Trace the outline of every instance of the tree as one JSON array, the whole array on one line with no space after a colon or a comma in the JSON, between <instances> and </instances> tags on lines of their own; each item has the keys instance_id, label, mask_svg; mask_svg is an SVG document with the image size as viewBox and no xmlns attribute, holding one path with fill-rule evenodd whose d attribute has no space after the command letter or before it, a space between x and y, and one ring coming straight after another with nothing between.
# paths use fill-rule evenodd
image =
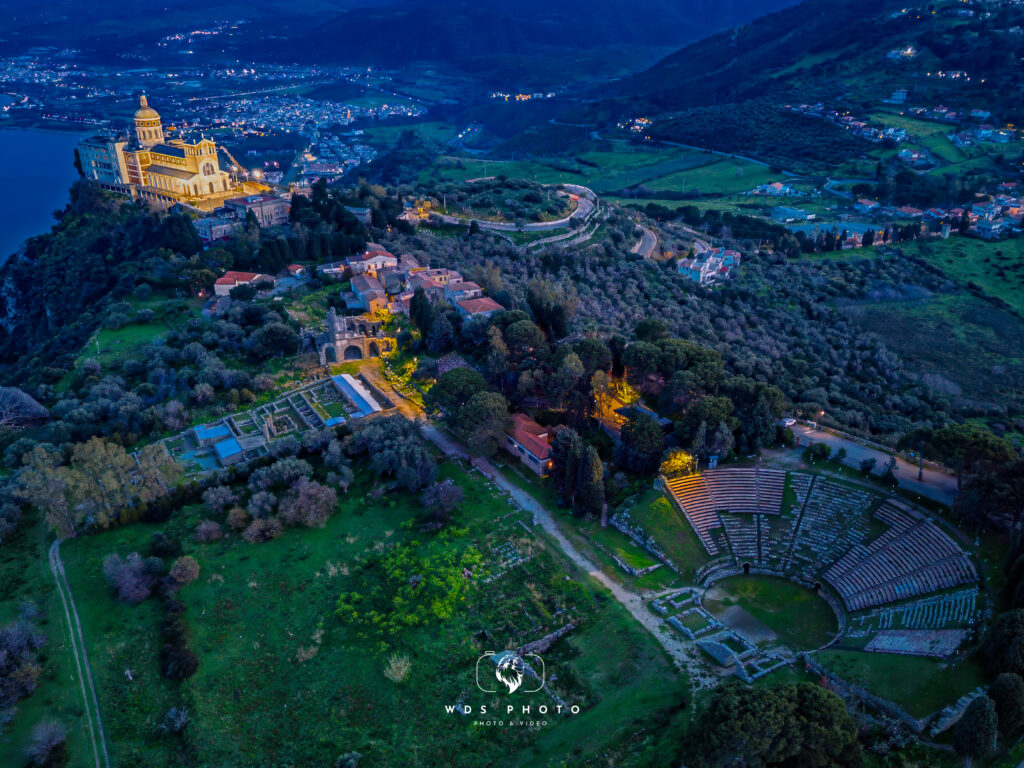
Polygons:
<instances>
[{"instance_id":1,"label":"tree","mask_svg":"<svg viewBox=\"0 0 1024 768\"><path fill-rule=\"evenodd\" d=\"M221 514L226 509L234 505L237 501L236 495L230 487L221 485L208 488L202 495L202 500L214 514Z\"/></svg>"},{"instance_id":2,"label":"tree","mask_svg":"<svg viewBox=\"0 0 1024 768\"><path fill-rule=\"evenodd\" d=\"M732 432L724 422L721 421L709 441L707 450L710 455L716 455L720 457L725 457L730 454L734 446L734 438Z\"/></svg>"},{"instance_id":3,"label":"tree","mask_svg":"<svg viewBox=\"0 0 1024 768\"><path fill-rule=\"evenodd\" d=\"M421 335L425 338L431 330L434 320L435 311L433 306L425 292L422 288L416 288L410 302L410 318L414 326L420 331Z\"/></svg>"},{"instance_id":4,"label":"tree","mask_svg":"<svg viewBox=\"0 0 1024 768\"><path fill-rule=\"evenodd\" d=\"M1024 609L1013 609L999 615L989 630L981 648L982 658L991 674L1012 673L1024 677Z\"/></svg>"},{"instance_id":5,"label":"tree","mask_svg":"<svg viewBox=\"0 0 1024 768\"><path fill-rule=\"evenodd\" d=\"M451 349L454 343L455 331L446 313L438 313L435 318L431 326L427 339L427 346L430 351L436 354L440 354L446 352Z\"/></svg>"},{"instance_id":6,"label":"tree","mask_svg":"<svg viewBox=\"0 0 1024 768\"><path fill-rule=\"evenodd\" d=\"M500 393L480 392L471 397L455 414L452 424L453 431L474 455L493 456L503 443L509 419L506 399Z\"/></svg>"},{"instance_id":7,"label":"tree","mask_svg":"<svg viewBox=\"0 0 1024 768\"><path fill-rule=\"evenodd\" d=\"M504 332L505 342L515 357L520 358L530 353L541 346L544 341L544 334L537 325L528 319L524 319L509 325Z\"/></svg>"},{"instance_id":8,"label":"tree","mask_svg":"<svg viewBox=\"0 0 1024 768\"><path fill-rule=\"evenodd\" d=\"M430 406L445 412L449 412L468 401L473 395L487 390L487 383L483 376L471 368L461 367L447 371L440 376L427 394L427 401Z\"/></svg>"},{"instance_id":9,"label":"tree","mask_svg":"<svg viewBox=\"0 0 1024 768\"><path fill-rule=\"evenodd\" d=\"M997 715L999 731L1005 736L1009 736L1015 733L1024 723L1024 681L1018 674L1010 673L1000 673L988 689L987 695L993 701Z\"/></svg>"},{"instance_id":10,"label":"tree","mask_svg":"<svg viewBox=\"0 0 1024 768\"><path fill-rule=\"evenodd\" d=\"M811 683L790 684L768 689L750 689L734 683L728 683L716 688L707 707L693 722L685 736L683 753L687 765L697 768L717 768L721 766L759 766L763 768L787 768L791 766L812 766L816 768L859 768L863 762L857 738L857 727L841 699L831 692Z\"/></svg>"},{"instance_id":11,"label":"tree","mask_svg":"<svg viewBox=\"0 0 1024 768\"><path fill-rule=\"evenodd\" d=\"M301 477L280 502L279 513L281 520L287 525L303 525L307 527L322 527L333 512L337 504L337 495L334 489L309 479Z\"/></svg>"},{"instance_id":12,"label":"tree","mask_svg":"<svg viewBox=\"0 0 1024 768\"><path fill-rule=\"evenodd\" d=\"M694 473L697 468L697 463L694 455L680 448L674 448L667 450L662 460L659 469L659 473L669 478L685 476Z\"/></svg>"},{"instance_id":13,"label":"tree","mask_svg":"<svg viewBox=\"0 0 1024 768\"><path fill-rule=\"evenodd\" d=\"M450 521L452 512L462 502L464 494L462 488L455 484L453 479L449 478L443 481L433 483L425 489L421 496L421 502L428 513L428 523L434 527L441 527Z\"/></svg>"},{"instance_id":14,"label":"tree","mask_svg":"<svg viewBox=\"0 0 1024 768\"><path fill-rule=\"evenodd\" d=\"M586 446L578 470L578 475L574 500L576 507L584 513L599 514L603 507L605 499L603 477L603 466L597 451L593 446Z\"/></svg>"},{"instance_id":15,"label":"tree","mask_svg":"<svg viewBox=\"0 0 1024 768\"><path fill-rule=\"evenodd\" d=\"M578 476L579 461L583 451L583 442L578 433L570 427L566 427L558 432L553 438L550 453L551 466L549 470L549 475L564 500L570 501L575 493Z\"/></svg>"},{"instance_id":16,"label":"tree","mask_svg":"<svg viewBox=\"0 0 1024 768\"><path fill-rule=\"evenodd\" d=\"M637 341L626 347L622 357L627 379L634 387L640 388L649 376L659 371L661 363L661 351L656 345L642 341Z\"/></svg>"},{"instance_id":17,"label":"tree","mask_svg":"<svg viewBox=\"0 0 1024 768\"><path fill-rule=\"evenodd\" d=\"M984 694L972 700L955 726L952 736L953 747L960 756L981 759L995 751L998 720L994 701Z\"/></svg>"},{"instance_id":18,"label":"tree","mask_svg":"<svg viewBox=\"0 0 1024 768\"><path fill-rule=\"evenodd\" d=\"M620 433L620 452L622 460L633 471L645 473L654 469L664 447L664 434L658 421L648 413L635 409L628 418Z\"/></svg>"},{"instance_id":19,"label":"tree","mask_svg":"<svg viewBox=\"0 0 1024 768\"><path fill-rule=\"evenodd\" d=\"M198 578L200 570L199 564L194 557L186 555L176 559L169 570L168 575L177 583L182 585L194 581Z\"/></svg>"},{"instance_id":20,"label":"tree","mask_svg":"<svg viewBox=\"0 0 1024 768\"><path fill-rule=\"evenodd\" d=\"M148 598L162 573L163 566L159 558L144 558L136 551L123 558L116 554L111 554L104 558L102 566L104 575L108 583L116 592L119 599L131 603L139 603Z\"/></svg>"},{"instance_id":21,"label":"tree","mask_svg":"<svg viewBox=\"0 0 1024 768\"><path fill-rule=\"evenodd\" d=\"M64 726L54 720L44 720L33 727L31 734L31 740L26 752L33 766L55 766L61 764L62 758L66 745L67 731ZM76 161L78 152L76 148Z\"/></svg>"}]
</instances>

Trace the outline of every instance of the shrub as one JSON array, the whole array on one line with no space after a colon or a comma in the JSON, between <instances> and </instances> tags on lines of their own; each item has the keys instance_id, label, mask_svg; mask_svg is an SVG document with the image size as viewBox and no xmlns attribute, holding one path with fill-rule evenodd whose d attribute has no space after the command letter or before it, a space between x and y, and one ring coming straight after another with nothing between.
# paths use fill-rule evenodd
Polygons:
<instances>
[{"instance_id":1,"label":"shrub","mask_svg":"<svg viewBox=\"0 0 1024 768\"><path fill-rule=\"evenodd\" d=\"M234 506L229 512L227 516L227 523L234 531L241 531L247 527L250 519L246 510L238 506Z\"/></svg>"},{"instance_id":2,"label":"shrub","mask_svg":"<svg viewBox=\"0 0 1024 768\"><path fill-rule=\"evenodd\" d=\"M385 666L384 674L387 679L397 684L405 681L411 670L411 661L407 654L393 653L389 657Z\"/></svg>"},{"instance_id":3,"label":"shrub","mask_svg":"<svg viewBox=\"0 0 1024 768\"><path fill-rule=\"evenodd\" d=\"M186 555L175 560L169 571L170 577L176 582L180 584L185 584L197 580L201 568L195 558Z\"/></svg>"},{"instance_id":4,"label":"shrub","mask_svg":"<svg viewBox=\"0 0 1024 768\"><path fill-rule=\"evenodd\" d=\"M26 751L32 764L36 766L51 766L59 764L65 747L67 732L63 725L51 720L47 720L39 723L32 729L31 742Z\"/></svg>"},{"instance_id":5,"label":"shrub","mask_svg":"<svg viewBox=\"0 0 1024 768\"><path fill-rule=\"evenodd\" d=\"M265 491L259 491L251 496L247 506L248 513L255 519L260 519L267 518L273 515L277 506L277 498L272 493Z\"/></svg>"},{"instance_id":6,"label":"shrub","mask_svg":"<svg viewBox=\"0 0 1024 768\"><path fill-rule=\"evenodd\" d=\"M294 488L280 503L280 516L283 522L289 525L303 525L307 527L322 527L333 512L337 503L337 495L334 489L311 480L300 479Z\"/></svg>"},{"instance_id":7,"label":"shrub","mask_svg":"<svg viewBox=\"0 0 1024 768\"><path fill-rule=\"evenodd\" d=\"M190 715L187 709L183 707L171 707L165 715L159 727L162 733L173 735L177 735L183 732L190 721Z\"/></svg>"},{"instance_id":8,"label":"shrub","mask_svg":"<svg viewBox=\"0 0 1024 768\"><path fill-rule=\"evenodd\" d=\"M229 486L219 485L210 488L205 491L202 496L203 501L213 513L219 514L236 503L237 499L235 493Z\"/></svg>"},{"instance_id":9,"label":"shrub","mask_svg":"<svg viewBox=\"0 0 1024 768\"><path fill-rule=\"evenodd\" d=\"M194 536L197 541L204 543L209 543L222 538L223 534L222 526L217 522L210 520L203 520L196 528Z\"/></svg>"},{"instance_id":10,"label":"shrub","mask_svg":"<svg viewBox=\"0 0 1024 768\"><path fill-rule=\"evenodd\" d=\"M157 558L143 558L136 551L123 558L116 554L109 554L103 561L103 573L109 584L117 593L119 599L133 604L141 602L149 597L162 571L162 562Z\"/></svg>"},{"instance_id":11,"label":"shrub","mask_svg":"<svg viewBox=\"0 0 1024 768\"><path fill-rule=\"evenodd\" d=\"M24 618L0 627L0 723L5 722L5 714L13 714L14 705L34 690L41 670L38 660L39 649L47 642L45 634L38 632L30 622Z\"/></svg>"},{"instance_id":12,"label":"shrub","mask_svg":"<svg viewBox=\"0 0 1024 768\"><path fill-rule=\"evenodd\" d=\"M271 540L281 535L283 531L283 527L280 521L275 518L263 518L253 520L242 534L243 539L251 543L259 543Z\"/></svg>"}]
</instances>

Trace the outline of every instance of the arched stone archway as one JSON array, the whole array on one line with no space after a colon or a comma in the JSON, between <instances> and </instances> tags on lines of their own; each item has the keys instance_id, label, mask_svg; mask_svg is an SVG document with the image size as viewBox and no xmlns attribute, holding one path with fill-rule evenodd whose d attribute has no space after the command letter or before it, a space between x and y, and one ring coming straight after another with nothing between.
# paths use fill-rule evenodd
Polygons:
<instances>
[{"instance_id":1,"label":"arched stone archway","mask_svg":"<svg viewBox=\"0 0 1024 768\"><path fill-rule=\"evenodd\" d=\"M747 562L743 564L743 571L745 575L749 575L751 570L751 563Z\"/></svg>"},{"instance_id":2,"label":"arched stone archway","mask_svg":"<svg viewBox=\"0 0 1024 768\"><path fill-rule=\"evenodd\" d=\"M333 346L326 346L324 349L324 358L327 363L334 363L338 362L336 350Z\"/></svg>"},{"instance_id":3,"label":"arched stone archway","mask_svg":"<svg viewBox=\"0 0 1024 768\"><path fill-rule=\"evenodd\" d=\"M363 353L359 346L355 345L349 345L344 352L344 360L357 360L363 358Z\"/></svg>"},{"instance_id":4,"label":"arched stone archway","mask_svg":"<svg viewBox=\"0 0 1024 768\"><path fill-rule=\"evenodd\" d=\"M380 349L375 341L371 341L368 346L368 357L380 357Z\"/></svg>"}]
</instances>

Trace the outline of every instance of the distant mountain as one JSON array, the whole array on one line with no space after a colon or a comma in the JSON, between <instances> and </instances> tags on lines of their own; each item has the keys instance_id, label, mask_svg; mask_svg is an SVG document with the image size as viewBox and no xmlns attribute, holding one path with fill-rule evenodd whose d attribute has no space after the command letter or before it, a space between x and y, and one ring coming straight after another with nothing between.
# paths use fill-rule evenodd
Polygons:
<instances>
[{"instance_id":1,"label":"distant mountain","mask_svg":"<svg viewBox=\"0 0 1024 768\"><path fill-rule=\"evenodd\" d=\"M1019 124L1024 118L1024 64L1019 53L1024 42L1024 7L1004 6L995 12L954 0L935 0L924 10L907 9L902 0L809 0L686 46L643 71L593 88L591 101L559 116L559 121L608 125L624 117L644 115L653 120L649 133L655 138L748 155L789 168L827 168L833 158L857 154L856 140L836 125L795 115L783 106L820 103L862 117L882 107L896 90L906 91L906 106L932 107L943 105L968 115L972 109L990 112L994 122Z\"/></svg>"},{"instance_id":2,"label":"distant mountain","mask_svg":"<svg viewBox=\"0 0 1024 768\"><path fill-rule=\"evenodd\" d=\"M611 46L676 47L791 4L793 0L597 0L570 3L563 0L521 0L517 3L493 0L401 0L395 4L349 10L324 18L314 29L276 26L273 33L287 40L264 40L263 50L279 57L290 56L313 61L353 60L390 64L424 60L454 62L514 54L527 57L550 50L590 50Z\"/></svg>"},{"instance_id":3,"label":"distant mountain","mask_svg":"<svg viewBox=\"0 0 1024 768\"><path fill-rule=\"evenodd\" d=\"M604 96L640 100L663 109L673 109L765 95L765 89L778 90L798 84L799 79L818 80L828 75L836 58L843 54L858 55L858 51L873 48L881 34L892 32L885 20L887 12L899 9L898 0L808 0L800 4L765 15L746 25L711 36L683 48L644 71L607 86L602 92ZM889 20L894 27L910 26L905 19ZM801 65L808 62L807 72ZM819 57L813 63L808 57Z\"/></svg>"}]
</instances>

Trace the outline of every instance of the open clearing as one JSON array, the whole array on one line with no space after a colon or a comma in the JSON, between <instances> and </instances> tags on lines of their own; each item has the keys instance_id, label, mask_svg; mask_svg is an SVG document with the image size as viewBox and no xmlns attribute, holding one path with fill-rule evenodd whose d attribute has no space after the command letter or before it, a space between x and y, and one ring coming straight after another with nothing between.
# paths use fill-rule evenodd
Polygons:
<instances>
[{"instance_id":1,"label":"open clearing","mask_svg":"<svg viewBox=\"0 0 1024 768\"><path fill-rule=\"evenodd\" d=\"M772 638L764 637L766 628L794 651L808 650L820 647L833 637L837 629L836 617L827 603L809 589L783 579L763 576L735 576L716 583L705 595L704 605L708 611L755 643ZM743 613L752 618L753 622L746 619Z\"/></svg>"},{"instance_id":2,"label":"open clearing","mask_svg":"<svg viewBox=\"0 0 1024 768\"><path fill-rule=\"evenodd\" d=\"M430 553L452 545L436 542L405 523L417 512L418 498L402 491L374 492L374 482L363 473L339 502L338 509L323 529L288 529L278 540L250 545L233 535L209 544L197 544L188 534L206 513L201 506L184 507L163 524L140 523L66 543L63 557L79 606L103 711L116 713L108 727L116 765L333 765L338 755L355 749L377 764L477 766L486 758L502 765L534 765L537 754L556 754L569 761L596 752L652 713L673 705L687 690L686 678L676 673L656 641L554 550L519 524L525 518L484 479L449 463L440 472L464 488L466 497L456 517L461 539L483 552L514 551L526 558L470 596L473 605L440 623L406 630L397 645L413 661L410 678L400 685L382 676L387 655L357 627L344 624L333 613L335 601L355 577L359 562L395 544L419 540ZM581 701L584 710L573 718L552 718L542 730L473 728L472 719L444 713L445 703L497 704L496 697L480 693L473 684L475 661L485 647L501 648L534 639L572 619L580 628L544 655L563 696ZM176 541L202 565L199 580L180 591L200 669L178 686L159 675L161 608L154 598L134 607L115 601L101 575L102 558L110 553L149 552L151 538L158 530ZM159 720L172 705L187 705L193 718L182 740L158 736Z\"/></svg>"}]
</instances>

